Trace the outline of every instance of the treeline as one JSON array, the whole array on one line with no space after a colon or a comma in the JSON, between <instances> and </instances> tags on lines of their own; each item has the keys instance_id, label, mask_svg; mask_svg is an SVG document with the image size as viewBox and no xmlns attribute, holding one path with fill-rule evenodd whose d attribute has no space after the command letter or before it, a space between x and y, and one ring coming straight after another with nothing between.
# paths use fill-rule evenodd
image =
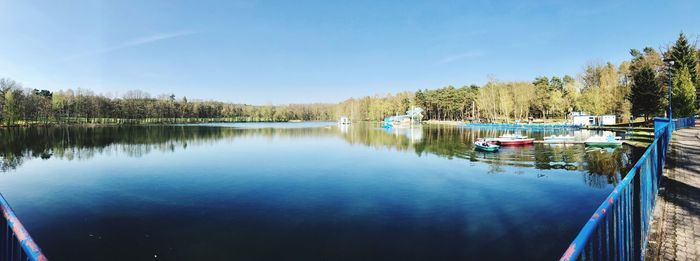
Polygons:
<instances>
[{"instance_id":1,"label":"treeline","mask_svg":"<svg viewBox=\"0 0 700 261\"><path fill-rule=\"evenodd\" d=\"M531 81L504 82L493 79L483 86L470 85L457 88L452 86L429 90L419 90L414 93L407 92L394 95L386 95L347 100L337 105L336 115L346 115L355 120L380 120L386 116L403 114L413 106L423 108L425 119L438 120L480 121L499 122L526 121L531 118L546 119L566 119L574 112L583 112L595 115L616 114L618 121L627 121L632 117L643 117L647 120L654 116L664 116L668 107L668 85L672 83L672 104L674 117L684 117L696 114L700 108L700 83L698 75L700 50L681 33L678 39L665 50L657 50L647 47L642 50L630 49L630 59L617 65L610 63L588 63L576 78L569 75L546 77L538 77ZM672 76L669 80L669 70ZM673 61L668 63L663 60Z\"/></svg>"},{"instance_id":2,"label":"treeline","mask_svg":"<svg viewBox=\"0 0 700 261\"><path fill-rule=\"evenodd\" d=\"M429 90L352 98L337 104L296 104L259 106L211 101L189 101L186 97L178 98L173 94L161 95L154 98L144 91L130 91L121 97L105 97L84 89L56 91L22 88L21 84L9 79L0 79L0 123L7 125L42 123L165 123L215 121L251 121L334 120L341 116L347 116L356 121L378 121L388 116L405 114L407 110L417 106L424 109L424 119L441 120L470 120L496 122L526 121L531 118L546 119L565 119L573 112L586 112L594 115L613 114L623 122L634 116L647 118L664 115L668 106L668 85L672 84L672 104L674 117L682 117L696 114L700 105L700 78L698 74L700 50L681 33L676 41L663 51L647 47L642 50L630 49L630 59L617 65L610 63L589 63L576 78L569 76L538 77L531 81L504 82L493 79L483 86L470 85L457 88L452 86Z\"/></svg>"},{"instance_id":3,"label":"treeline","mask_svg":"<svg viewBox=\"0 0 700 261\"><path fill-rule=\"evenodd\" d=\"M327 120L333 118L333 104L292 104L281 106L258 106L210 101L190 101L185 97L178 99L173 95L161 95L153 99L148 93L141 91L128 91L123 97L113 98L95 94L89 90L82 89L51 92L47 90L27 89L21 88L21 84L9 79L0 79L0 112L0 120L6 125L33 123L168 123L195 122L212 120L223 121L252 121Z\"/></svg>"}]
</instances>

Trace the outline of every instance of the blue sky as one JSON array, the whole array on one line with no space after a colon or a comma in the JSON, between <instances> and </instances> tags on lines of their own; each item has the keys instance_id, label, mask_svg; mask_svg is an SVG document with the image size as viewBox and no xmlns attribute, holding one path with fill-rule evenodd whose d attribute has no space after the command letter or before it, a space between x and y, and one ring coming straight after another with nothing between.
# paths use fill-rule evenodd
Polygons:
<instances>
[{"instance_id":1,"label":"blue sky","mask_svg":"<svg viewBox=\"0 0 700 261\"><path fill-rule=\"evenodd\" d=\"M451 85L484 84L492 75L500 80L530 80L539 75L577 75L587 62L621 61L629 58L629 48L664 47L684 30L694 41L700 33L700 1L341 1L64 1L0 0L0 77L9 77L23 83L25 87L54 90L80 87L111 95L120 95L131 89L145 90L155 96L162 93L174 93L179 97L218 100L254 104L269 104L315 102L338 102L346 98Z\"/></svg>"}]
</instances>

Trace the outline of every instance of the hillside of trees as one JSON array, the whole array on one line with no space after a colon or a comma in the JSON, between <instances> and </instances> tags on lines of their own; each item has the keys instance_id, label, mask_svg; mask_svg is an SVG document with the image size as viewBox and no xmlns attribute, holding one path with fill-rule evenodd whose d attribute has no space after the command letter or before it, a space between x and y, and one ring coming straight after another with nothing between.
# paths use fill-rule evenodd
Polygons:
<instances>
[{"instance_id":1,"label":"hillside of trees","mask_svg":"<svg viewBox=\"0 0 700 261\"><path fill-rule=\"evenodd\" d=\"M503 82L493 78L483 86L472 85L459 87L451 86L400 93L352 98L336 104L319 103L315 104L295 104L262 106L187 99L170 94L165 94L154 97L143 91L130 91L121 97L107 97L85 89L55 91L24 88L20 83L8 78L0 78L0 124L6 126L37 124L68 124L85 123L106 124L170 123L221 121L247 121L334 120L341 116L347 116L356 121L378 121L387 116L403 114L412 107L424 108L424 119L499 122L525 121L529 118L564 120L571 112L580 111L596 115L613 114L623 121L629 120L631 116L648 118L664 115L668 104L668 84L672 83L672 105L674 118L695 115L700 107L700 79L698 75L700 50L681 33L676 41L663 50L657 50L649 47L630 50L630 59L616 65L612 63L588 63L576 77L568 75L547 77L543 76L527 81ZM673 65L667 64L664 59L673 60ZM667 78L671 71L672 79Z\"/></svg>"}]
</instances>

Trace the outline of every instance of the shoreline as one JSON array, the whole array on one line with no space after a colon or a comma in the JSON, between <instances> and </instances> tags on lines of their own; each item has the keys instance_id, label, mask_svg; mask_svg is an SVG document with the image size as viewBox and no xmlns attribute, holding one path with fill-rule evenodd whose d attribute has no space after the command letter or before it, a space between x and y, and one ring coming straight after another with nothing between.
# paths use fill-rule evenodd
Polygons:
<instances>
[{"instance_id":1,"label":"shoreline","mask_svg":"<svg viewBox=\"0 0 700 261\"><path fill-rule=\"evenodd\" d=\"M145 121L137 122L127 122L130 120L125 120L125 122L107 122L99 123L101 122L85 123L86 122L78 123L53 122L45 123L26 123L9 125L0 125L0 129L18 128L37 127L100 127L123 126L159 126L172 125L191 124L214 123L289 123L312 122L327 122L324 120L296 121L239 121L217 120L186 120L170 122L163 121L161 122L156 121L150 122L146 119L142 119Z\"/></svg>"},{"instance_id":2,"label":"shoreline","mask_svg":"<svg viewBox=\"0 0 700 261\"><path fill-rule=\"evenodd\" d=\"M436 120L428 120L426 121L421 122L425 124L442 125L450 125L455 126L460 125L465 123L461 121L454 121Z\"/></svg>"}]
</instances>

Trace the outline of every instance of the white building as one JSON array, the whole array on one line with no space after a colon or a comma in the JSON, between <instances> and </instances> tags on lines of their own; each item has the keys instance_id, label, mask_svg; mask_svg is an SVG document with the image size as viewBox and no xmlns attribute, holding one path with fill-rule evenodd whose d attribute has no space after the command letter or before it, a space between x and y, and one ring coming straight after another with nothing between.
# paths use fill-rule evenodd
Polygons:
<instances>
[{"instance_id":1,"label":"white building","mask_svg":"<svg viewBox=\"0 0 700 261\"><path fill-rule=\"evenodd\" d=\"M592 126L597 125L598 121L596 116L586 115L580 115L576 116L573 116L573 124L577 125L588 126Z\"/></svg>"},{"instance_id":2,"label":"white building","mask_svg":"<svg viewBox=\"0 0 700 261\"><path fill-rule=\"evenodd\" d=\"M342 125L346 125L351 124L351 120L348 117L344 116L339 119L338 123Z\"/></svg>"},{"instance_id":3,"label":"white building","mask_svg":"<svg viewBox=\"0 0 700 261\"><path fill-rule=\"evenodd\" d=\"M600 116L601 120L600 121L601 125L612 125L616 124L616 116L614 115L604 115Z\"/></svg>"},{"instance_id":4,"label":"white building","mask_svg":"<svg viewBox=\"0 0 700 261\"><path fill-rule=\"evenodd\" d=\"M601 115L603 116L586 115L585 113L581 113L573 114L572 112L573 124L585 126L613 125L616 124L616 115Z\"/></svg>"}]
</instances>

